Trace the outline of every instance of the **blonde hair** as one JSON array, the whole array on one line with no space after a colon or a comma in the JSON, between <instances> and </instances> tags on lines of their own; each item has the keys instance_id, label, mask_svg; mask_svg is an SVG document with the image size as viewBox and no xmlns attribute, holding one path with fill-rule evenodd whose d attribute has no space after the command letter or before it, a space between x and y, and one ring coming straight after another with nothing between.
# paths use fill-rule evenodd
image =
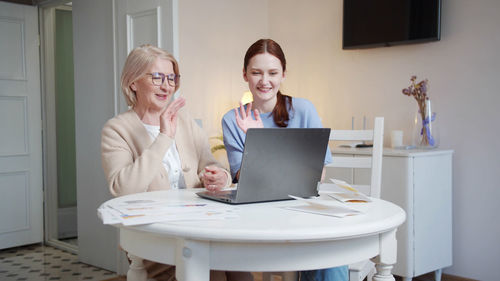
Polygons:
<instances>
[{"instance_id":1,"label":"blonde hair","mask_svg":"<svg viewBox=\"0 0 500 281\"><path fill-rule=\"evenodd\" d=\"M163 49L147 44L136 48L131 51L126 60L122 71L121 80L121 88L128 105L134 107L137 101L136 94L130 87L130 85L142 77L148 70L155 60L159 58L168 60L172 62L175 75L179 75L179 70L178 63L172 55ZM180 85L180 80L178 80L175 87L175 91L177 91Z\"/></svg>"}]
</instances>

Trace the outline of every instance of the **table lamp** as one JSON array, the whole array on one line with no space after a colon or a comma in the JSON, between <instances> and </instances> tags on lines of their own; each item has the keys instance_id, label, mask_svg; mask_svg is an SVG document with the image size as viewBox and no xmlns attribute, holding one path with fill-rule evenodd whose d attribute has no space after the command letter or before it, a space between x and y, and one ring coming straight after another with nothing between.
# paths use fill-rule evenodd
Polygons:
<instances>
[{"instance_id":1,"label":"table lamp","mask_svg":"<svg viewBox=\"0 0 500 281\"><path fill-rule=\"evenodd\" d=\"M251 92L249 91L247 91L243 93L241 100L241 102L243 105L253 102L253 96Z\"/></svg>"}]
</instances>

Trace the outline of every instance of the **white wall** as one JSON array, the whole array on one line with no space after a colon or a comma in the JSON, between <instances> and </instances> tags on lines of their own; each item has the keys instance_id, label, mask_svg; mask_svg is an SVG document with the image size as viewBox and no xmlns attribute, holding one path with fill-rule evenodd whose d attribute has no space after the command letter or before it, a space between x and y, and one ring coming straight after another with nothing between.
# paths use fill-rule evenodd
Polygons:
<instances>
[{"instance_id":1,"label":"white wall","mask_svg":"<svg viewBox=\"0 0 500 281\"><path fill-rule=\"evenodd\" d=\"M249 90L242 77L243 57L246 50L251 44L260 38L268 36L268 0L247 1L239 0L235 1L215 0L208 1L202 0L181 0L179 4L179 37L180 69L182 78L180 91L187 100L187 107L195 118L203 119L203 126L210 136L221 135L221 127L220 122L224 114L233 107L237 106L243 92Z\"/></svg>"},{"instance_id":2,"label":"white wall","mask_svg":"<svg viewBox=\"0 0 500 281\"><path fill-rule=\"evenodd\" d=\"M416 103L414 99L401 94L401 89L408 85L410 76L414 74L420 79L428 77L430 86L429 94L437 114L441 135L441 146L455 150L453 165L453 249L454 265L444 271L450 274L482 280L494 280L498 278L497 268L500 257L500 227L498 220L500 191L496 175L500 170L500 148L494 144L500 136L498 110L500 99L498 84L500 76L500 16L500 2L493 0L472 1L464 0L443 1L441 42L361 50L345 51L341 49L342 21L342 0L307 1L273 0L270 7L270 35L282 43L288 56L290 71L285 89L290 94L309 98L317 107L324 121L324 125L334 128L350 128L352 115L359 120L365 115L370 118L380 115L385 117L385 140L387 144L390 130L403 129L408 143L412 118L416 109Z\"/></svg>"},{"instance_id":3,"label":"white wall","mask_svg":"<svg viewBox=\"0 0 500 281\"><path fill-rule=\"evenodd\" d=\"M113 8L111 0L75 0L73 4L73 13L75 96L75 120L77 172L77 192L79 257L80 261L107 269L116 270L118 256L117 229L108 225L103 225L101 221L97 216L97 208L104 202L112 197L108 190L105 177L101 167L100 152L100 140L101 130L105 122L112 117L114 112L113 49Z\"/></svg>"},{"instance_id":4,"label":"white wall","mask_svg":"<svg viewBox=\"0 0 500 281\"><path fill-rule=\"evenodd\" d=\"M183 0L180 4L180 54L182 77L182 91L188 100L188 106L195 116L204 120L204 126L212 135L220 130L220 118L228 110L236 105L246 86L241 77L243 55L250 44L260 37L271 37L278 41L284 49L288 60L288 75L283 88L287 94L309 98L317 107L325 126L340 129L350 128L352 115L356 117L356 126L360 127L362 117L385 116L386 144L391 129L404 129L406 142L410 142L411 124L416 108L415 100L401 94L401 89L408 86L411 75L429 79L430 88L429 93L437 113L441 138L441 147L454 149L453 237L454 265L444 271L450 274L482 280L496 280L496 267L500 258L500 226L496 217L500 209L498 202L500 192L495 174L500 171L500 148L494 144L500 136L497 113L500 97L496 82L500 82L500 18L497 14L500 9L500 2L495 0L443 0L441 41L430 43L361 50L341 50L342 20L342 0L321 0L305 1L299 0L219 1Z\"/></svg>"},{"instance_id":5,"label":"white wall","mask_svg":"<svg viewBox=\"0 0 500 281\"><path fill-rule=\"evenodd\" d=\"M500 101L496 84L500 75L500 57L498 53L500 46L500 20L497 13L500 9L500 1L484 1L472 3L468 1L443 1L442 28L442 41L432 43L352 51L341 50L342 18L342 1L317 1L312 2L271 0L270 14L277 15L270 20L271 36L283 43L288 55L290 73L285 88L290 94L307 97L316 104L326 126L337 128L349 128L352 115L359 120L365 115L370 118L379 115L386 116L386 141L391 129L404 129L406 137L411 134L409 129L416 105L414 100L401 94L401 89L407 86L409 77L414 74L422 78L428 78L430 83L430 96L438 113L441 136L441 146L455 149L453 166L454 170L454 215L453 224L454 266L444 271L451 274L483 280L495 280L493 269L500 258L499 234L500 226L493 222L500 208L496 202L500 195L494 175L499 171L500 148L490 145L499 135L498 119L494 114ZM287 13L278 13L279 9Z\"/></svg>"}]
</instances>

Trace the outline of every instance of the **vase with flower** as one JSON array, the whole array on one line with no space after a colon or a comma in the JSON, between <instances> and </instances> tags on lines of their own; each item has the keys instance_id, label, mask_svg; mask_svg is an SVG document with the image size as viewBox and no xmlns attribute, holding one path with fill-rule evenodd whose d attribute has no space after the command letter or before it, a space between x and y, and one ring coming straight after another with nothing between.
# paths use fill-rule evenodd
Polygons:
<instances>
[{"instance_id":1,"label":"vase with flower","mask_svg":"<svg viewBox=\"0 0 500 281\"><path fill-rule=\"evenodd\" d=\"M428 89L428 80L426 79L416 83L417 76L412 76L410 80L410 87L402 89L402 93L405 95L414 97L417 102L417 111L415 117L415 122L412 139L412 145L418 148L435 148L439 146L439 134L436 119L436 112L432 111L431 101L427 93Z\"/></svg>"}]
</instances>

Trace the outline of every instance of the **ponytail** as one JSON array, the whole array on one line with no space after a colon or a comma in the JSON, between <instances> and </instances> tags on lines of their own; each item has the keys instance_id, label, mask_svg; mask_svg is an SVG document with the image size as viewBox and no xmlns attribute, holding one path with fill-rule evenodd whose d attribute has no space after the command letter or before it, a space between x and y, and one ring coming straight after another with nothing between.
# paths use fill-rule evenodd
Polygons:
<instances>
[{"instance_id":1,"label":"ponytail","mask_svg":"<svg viewBox=\"0 0 500 281\"><path fill-rule=\"evenodd\" d=\"M285 95L282 94L281 91L278 91L277 96L277 101L275 106L272 112L274 123L279 127L287 127L290 119L289 112L289 108L291 112L293 109L292 101L292 97Z\"/></svg>"}]
</instances>

